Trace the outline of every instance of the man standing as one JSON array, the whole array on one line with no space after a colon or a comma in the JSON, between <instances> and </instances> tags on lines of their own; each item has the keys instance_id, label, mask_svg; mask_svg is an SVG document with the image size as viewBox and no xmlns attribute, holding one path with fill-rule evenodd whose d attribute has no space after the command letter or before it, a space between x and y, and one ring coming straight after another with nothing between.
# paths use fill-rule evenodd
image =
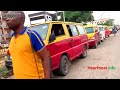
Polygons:
<instances>
[{"instance_id":1,"label":"man standing","mask_svg":"<svg viewBox=\"0 0 120 90\"><path fill-rule=\"evenodd\" d=\"M31 36L28 35L28 31L30 31L26 28L28 27L24 27L25 17L25 16L24 12L20 11L9 11L6 17L6 20L8 27L14 31L13 35L10 42L9 49L12 58L13 68L14 78L17 79L50 79L50 67L49 56L44 43L42 39L38 33L34 31L31 32ZM30 39L31 37L31 41Z\"/></svg>"},{"instance_id":2,"label":"man standing","mask_svg":"<svg viewBox=\"0 0 120 90\"><path fill-rule=\"evenodd\" d=\"M113 35L114 33L114 36L116 36L117 30L115 26L114 27L112 30Z\"/></svg>"}]
</instances>

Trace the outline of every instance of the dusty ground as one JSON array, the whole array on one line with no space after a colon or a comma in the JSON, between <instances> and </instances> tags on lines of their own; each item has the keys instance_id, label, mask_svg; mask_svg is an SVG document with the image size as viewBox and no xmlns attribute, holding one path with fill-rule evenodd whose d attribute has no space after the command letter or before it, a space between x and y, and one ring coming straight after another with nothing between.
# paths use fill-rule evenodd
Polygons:
<instances>
[{"instance_id":1,"label":"dusty ground","mask_svg":"<svg viewBox=\"0 0 120 90\"><path fill-rule=\"evenodd\" d=\"M55 73L55 78L58 79L120 79L120 31L118 31L117 35L115 38L112 34L110 37L106 38L106 40L102 43L99 45L97 49L90 49L88 50L88 54L87 58L83 59L78 59L80 58L75 59L72 63L69 74L66 76L58 76L55 72L54 75ZM103 70L98 69L94 70L88 69L88 66L98 66L102 67L107 66L107 67L109 66L113 66L117 69L112 70L108 70L102 69Z\"/></svg>"}]
</instances>

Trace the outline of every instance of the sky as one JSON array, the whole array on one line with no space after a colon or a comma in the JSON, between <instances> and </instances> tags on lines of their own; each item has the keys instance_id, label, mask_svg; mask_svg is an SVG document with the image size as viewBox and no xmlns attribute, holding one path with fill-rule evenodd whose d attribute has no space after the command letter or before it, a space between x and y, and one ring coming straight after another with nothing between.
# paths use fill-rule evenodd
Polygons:
<instances>
[{"instance_id":1,"label":"sky","mask_svg":"<svg viewBox=\"0 0 120 90\"><path fill-rule=\"evenodd\" d=\"M115 20L115 24L119 24L120 26L120 11L93 11L93 15L95 20L97 20L103 18L107 18L114 19Z\"/></svg>"},{"instance_id":2,"label":"sky","mask_svg":"<svg viewBox=\"0 0 120 90\"><path fill-rule=\"evenodd\" d=\"M101 19L106 18L114 19L115 20L115 24L119 24L120 26L120 11L93 11L93 15L95 20L96 20L103 18ZM30 20L28 16L28 14L36 13L37 12L41 12L39 11L24 11L26 17L25 22L24 26L25 25L26 26L30 26ZM33 21L33 23L44 22L44 20L35 20L37 21ZM55 13L55 11L49 11L47 12L54 13Z\"/></svg>"}]
</instances>

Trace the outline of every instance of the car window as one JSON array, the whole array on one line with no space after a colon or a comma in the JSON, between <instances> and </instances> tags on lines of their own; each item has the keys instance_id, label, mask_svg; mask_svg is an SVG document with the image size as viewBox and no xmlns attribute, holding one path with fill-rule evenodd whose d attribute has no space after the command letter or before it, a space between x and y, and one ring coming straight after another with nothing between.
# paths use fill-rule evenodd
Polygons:
<instances>
[{"instance_id":1,"label":"car window","mask_svg":"<svg viewBox=\"0 0 120 90\"><path fill-rule=\"evenodd\" d=\"M77 36L78 34L78 33L77 29L75 25L67 25L67 26L70 36Z\"/></svg>"},{"instance_id":2,"label":"car window","mask_svg":"<svg viewBox=\"0 0 120 90\"><path fill-rule=\"evenodd\" d=\"M87 33L89 34L90 33L94 33L94 28L92 27L89 27L85 28Z\"/></svg>"},{"instance_id":3,"label":"car window","mask_svg":"<svg viewBox=\"0 0 120 90\"><path fill-rule=\"evenodd\" d=\"M85 34L85 30L82 26L78 25L76 25L80 34Z\"/></svg>"},{"instance_id":4,"label":"car window","mask_svg":"<svg viewBox=\"0 0 120 90\"><path fill-rule=\"evenodd\" d=\"M34 30L40 34L43 40L46 39L47 34L48 30L49 24L39 24L41 25L34 26L29 29Z\"/></svg>"}]
</instances>

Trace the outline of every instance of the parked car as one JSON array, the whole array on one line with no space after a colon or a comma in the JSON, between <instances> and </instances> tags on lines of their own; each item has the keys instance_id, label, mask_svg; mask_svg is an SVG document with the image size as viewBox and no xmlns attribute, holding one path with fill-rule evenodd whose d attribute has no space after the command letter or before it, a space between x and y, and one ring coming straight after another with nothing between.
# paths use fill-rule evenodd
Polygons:
<instances>
[{"instance_id":1,"label":"parked car","mask_svg":"<svg viewBox=\"0 0 120 90\"><path fill-rule=\"evenodd\" d=\"M108 27L109 26L104 26L105 34L105 36L106 38L110 36L110 31Z\"/></svg>"},{"instance_id":2,"label":"parked car","mask_svg":"<svg viewBox=\"0 0 120 90\"><path fill-rule=\"evenodd\" d=\"M109 26L110 35L111 33L112 35L112 29L115 27L113 26Z\"/></svg>"},{"instance_id":3,"label":"parked car","mask_svg":"<svg viewBox=\"0 0 120 90\"><path fill-rule=\"evenodd\" d=\"M97 48L98 44L102 43L101 42L100 33L98 30L98 26L94 24L87 24L89 25L85 25L84 27L86 30L87 35L89 40L89 44L90 48L91 46L95 48Z\"/></svg>"},{"instance_id":4,"label":"parked car","mask_svg":"<svg viewBox=\"0 0 120 90\"><path fill-rule=\"evenodd\" d=\"M83 26L79 23L70 22L54 21L50 21L52 22L47 22L40 24L33 25L33 26L29 29L34 30L39 33L44 41L45 44L49 54L50 54L50 58L52 66L52 70L54 70L58 69L59 73L62 75L67 75L69 71L69 66L70 68L71 61L80 56L80 57L85 58L87 55L87 49L89 48L89 44L87 35ZM8 59L6 62L6 66L8 67ZM11 64L9 63L9 65L13 65Z\"/></svg>"},{"instance_id":5,"label":"parked car","mask_svg":"<svg viewBox=\"0 0 120 90\"><path fill-rule=\"evenodd\" d=\"M105 31L103 26L102 25L98 25L99 31L100 33L101 41L102 43L105 39Z\"/></svg>"}]
</instances>

